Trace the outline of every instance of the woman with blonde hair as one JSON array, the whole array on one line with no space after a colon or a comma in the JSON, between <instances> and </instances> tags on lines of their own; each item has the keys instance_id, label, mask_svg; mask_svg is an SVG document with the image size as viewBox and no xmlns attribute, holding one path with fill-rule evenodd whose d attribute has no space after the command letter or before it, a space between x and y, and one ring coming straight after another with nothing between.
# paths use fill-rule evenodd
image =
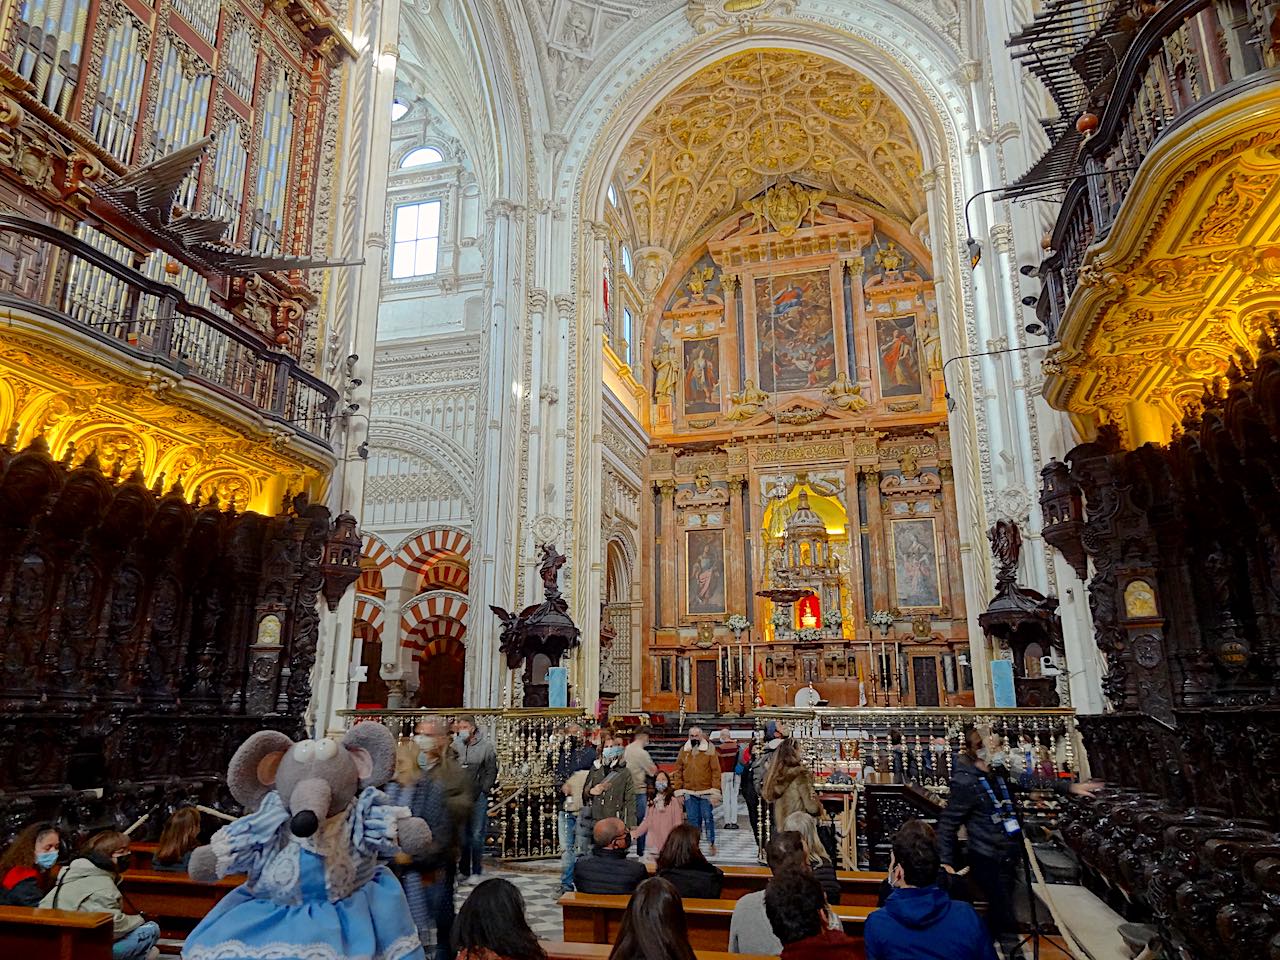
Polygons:
<instances>
[{"instance_id":1,"label":"woman with blonde hair","mask_svg":"<svg viewBox=\"0 0 1280 960\"><path fill-rule=\"evenodd\" d=\"M415 738L401 737L397 745L393 778L382 788L394 804L409 807L418 784L423 775L421 759L424 752ZM398 875L404 889L412 918L419 931L420 940L426 945L428 934L434 925L424 881L429 881L431 877L424 877L422 872L412 867L412 860L406 853L398 852L390 868Z\"/></svg>"},{"instance_id":2,"label":"woman with blonde hair","mask_svg":"<svg viewBox=\"0 0 1280 960\"><path fill-rule=\"evenodd\" d=\"M814 816L821 814L821 805L817 797L812 771L801 755L797 741L788 737L778 746L762 785L762 794L765 801L772 804L773 817L772 824L780 826L785 824L789 816L798 811Z\"/></svg>"},{"instance_id":3,"label":"woman with blonde hair","mask_svg":"<svg viewBox=\"0 0 1280 960\"><path fill-rule=\"evenodd\" d=\"M791 814L783 824L783 830L797 832L802 840L808 866L820 883L830 904L840 904L841 890L835 868L817 830L817 819L806 812L796 812Z\"/></svg>"}]
</instances>

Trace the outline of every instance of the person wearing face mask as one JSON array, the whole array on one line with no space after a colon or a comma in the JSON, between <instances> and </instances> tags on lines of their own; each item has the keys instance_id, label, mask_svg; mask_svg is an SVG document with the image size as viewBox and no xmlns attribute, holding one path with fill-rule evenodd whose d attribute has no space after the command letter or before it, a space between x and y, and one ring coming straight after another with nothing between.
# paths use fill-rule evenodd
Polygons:
<instances>
[{"instance_id":1,"label":"person wearing face mask","mask_svg":"<svg viewBox=\"0 0 1280 960\"><path fill-rule=\"evenodd\" d=\"M118 879L127 868L131 854L129 836L118 831L106 830L93 835L85 845L80 855L61 872L54 886L38 904L42 908L89 912L107 912L113 915L113 960L155 960L159 955L157 944L160 934L159 925L136 914L126 914L123 909L123 898L118 886Z\"/></svg>"},{"instance_id":2,"label":"person wearing face mask","mask_svg":"<svg viewBox=\"0 0 1280 960\"><path fill-rule=\"evenodd\" d=\"M698 828L710 844L710 855L716 855L716 840L714 808L721 800L720 784L721 768L716 755L701 728L694 726L689 729L689 740L681 747L671 781L679 796L684 797L686 816L690 824Z\"/></svg>"},{"instance_id":3,"label":"person wearing face mask","mask_svg":"<svg viewBox=\"0 0 1280 960\"><path fill-rule=\"evenodd\" d=\"M415 729L414 745L419 751L416 761L422 774L413 785L408 805L413 814L425 820L431 830L432 842L427 852L411 862L410 871L418 873L422 904L415 915L422 943L428 946L434 929L434 960L452 960L451 933L454 917L454 893L458 848L471 815L473 795L469 779L458 765L450 746L449 732L442 718L430 716L420 720ZM425 914L426 926L419 918ZM413 897L409 900L413 911Z\"/></svg>"},{"instance_id":4,"label":"person wearing face mask","mask_svg":"<svg viewBox=\"0 0 1280 960\"><path fill-rule=\"evenodd\" d=\"M479 878L482 872L485 831L490 794L498 778L498 762L494 743L478 729L474 715L464 715L457 720L457 735L453 746L462 768L470 777L475 797L467 830L461 841L460 880L464 882L473 876Z\"/></svg>"},{"instance_id":5,"label":"person wearing face mask","mask_svg":"<svg viewBox=\"0 0 1280 960\"><path fill-rule=\"evenodd\" d=\"M601 759L596 762L587 776L583 790L583 805L579 815L577 827L581 848L589 844L595 824L610 818L619 818L630 829L636 826L635 788L631 773L623 759L623 745L620 737L611 736L605 739Z\"/></svg>"},{"instance_id":6,"label":"person wearing face mask","mask_svg":"<svg viewBox=\"0 0 1280 960\"><path fill-rule=\"evenodd\" d=\"M635 790L636 822L641 823L646 815L649 796L648 785L658 772L657 767L647 749L650 733L647 727L637 729L631 742L624 748L623 759L632 775ZM637 856L644 857L646 838L637 832Z\"/></svg>"},{"instance_id":7,"label":"person wearing face mask","mask_svg":"<svg viewBox=\"0 0 1280 960\"><path fill-rule=\"evenodd\" d=\"M936 883L939 874L940 860L933 830L923 820L912 820L903 825L892 838L888 881L894 888L882 908L872 912L866 922L864 935L867 960L997 960L991 937L971 905L951 899Z\"/></svg>"},{"instance_id":8,"label":"person wearing face mask","mask_svg":"<svg viewBox=\"0 0 1280 960\"><path fill-rule=\"evenodd\" d=\"M649 876L646 867L638 860L626 857L631 841L626 824L616 816L598 821L593 828L593 845L591 853L579 858L575 866L574 884L577 891L590 894L631 894Z\"/></svg>"},{"instance_id":9,"label":"person wearing face mask","mask_svg":"<svg viewBox=\"0 0 1280 960\"><path fill-rule=\"evenodd\" d=\"M637 842L638 855L655 861L660 855L668 837L674 829L685 822L683 799L675 796L668 774L664 771L658 771L651 794L648 799L643 821L632 833ZM643 853L639 844L642 837L647 842Z\"/></svg>"},{"instance_id":10,"label":"person wearing face mask","mask_svg":"<svg viewBox=\"0 0 1280 960\"><path fill-rule=\"evenodd\" d=\"M52 870L58 859L60 848L60 836L57 828L51 823L34 823L23 829L0 857L0 906L35 907L52 885Z\"/></svg>"},{"instance_id":11,"label":"person wearing face mask","mask_svg":"<svg viewBox=\"0 0 1280 960\"><path fill-rule=\"evenodd\" d=\"M961 825L966 829L969 879L989 905L986 919L992 935L999 941L1008 960L1020 959L1018 924L1014 907L1014 891L1023 852L1022 833L1014 801L1017 785L1009 780L1002 738L970 727L966 732L966 749L959 755L952 773L948 803L938 819L937 841L943 868L953 873L961 865L957 839ZM1056 793L1091 796L1102 784L1058 784L1053 785Z\"/></svg>"}]
</instances>

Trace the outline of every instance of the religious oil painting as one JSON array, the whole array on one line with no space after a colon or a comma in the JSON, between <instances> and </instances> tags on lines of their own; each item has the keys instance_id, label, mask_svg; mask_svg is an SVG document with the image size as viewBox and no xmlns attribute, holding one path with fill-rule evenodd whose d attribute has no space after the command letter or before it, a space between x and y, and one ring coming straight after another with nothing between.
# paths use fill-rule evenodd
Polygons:
<instances>
[{"instance_id":1,"label":"religious oil painting","mask_svg":"<svg viewBox=\"0 0 1280 960\"><path fill-rule=\"evenodd\" d=\"M725 587L724 530L688 530L686 536L687 602L686 607L688 615L717 615L726 613Z\"/></svg>"},{"instance_id":2,"label":"religious oil painting","mask_svg":"<svg viewBox=\"0 0 1280 960\"><path fill-rule=\"evenodd\" d=\"M819 389L831 384L836 374L836 353L830 275L826 269L754 279L754 289L760 389L768 393Z\"/></svg>"},{"instance_id":3,"label":"religious oil painting","mask_svg":"<svg viewBox=\"0 0 1280 960\"><path fill-rule=\"evenodd\" d=\"M892 520L897 605L902 608L920 608L937 607L941 605L938 561L934 518Z\"/></svg>"},{"instance_id":4,"label":"religious oil painting","mask_svg":"<svg viewBox=\"0 0 1280 960\"><path fill-rule=\"evenodd\" d=\"M883 317L876 320L877 346L879 357L881 395L886 397L919 395L922 389L915 316L902 317Z\"/></svg>"},{"instance_id":5,"label":"religious oil painting","mask_svg":"<svg viewBox=\"0 0 1280 960\"><path fill-rule=\"evenodd\" d=\"M683 408L686 415L716 413L721 409L720 350L719 338L712 338L683 340Z\"/></svg>"}]
</instances>

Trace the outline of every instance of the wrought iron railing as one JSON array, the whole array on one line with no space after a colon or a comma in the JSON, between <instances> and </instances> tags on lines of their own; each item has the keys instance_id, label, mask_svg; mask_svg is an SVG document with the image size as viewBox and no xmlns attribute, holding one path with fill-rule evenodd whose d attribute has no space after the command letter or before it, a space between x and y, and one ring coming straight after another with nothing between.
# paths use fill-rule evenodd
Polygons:
<instances>
[{"instance_id":1,"label":"wrought iron railing","mask_svg":"<svg viewBox=\"0 0 1280 960\"><path fill-rule=\"evenodd\" d=\"M179 289L153 280L88 243L50 225L17 216L0 214L0 235L13 234L17 256L0 259L0 305L46 317L95 338L137 359L158 363L227 397L328 445L338 392L298 366L294 359L228 318L190 302Z\"/></svg>"},{"instance_id":2,"label":"wrought iron railing","mask_svg":"<svg viewBox=\"0 0 1280 960\"><path fill-rule=\"evenodd\" d=\"M1010 775L1028 791L1050 791L1058 782L1078 779L1081 753L1075 713L1072 709L922 708L855 709L851 708L770 708L755 711L754 751L765 750L765 726L772 721L798 741L824 805L823 825L834 831L843 868L884 868L892 825L885 823L882 809L873 827L868 816L868 792L883 784L915 788L939 804L946 800L952 775L970 728L1001 738ZM773 826L769 804L758 798L757 841L762 848ZM917 816L902 798L891 802L899 819ZM1054 825L1053 817L1044 818L1045 805L1036 812L1046 830Z\"/></svg>"},{"instance_id":3,"label":"wrought iron railing","mask_svg":"<svg viewBox=\"0 0 1280 960\"><path fill-rule=\"evenodd\" d=\"M1144 160L1156 143L1206 110L1254 86L1280 82L1280 44L1274 39L1280 28L1280 16L1275 5L1258 0L1185 0L1164 3L1141 27L1122 57L1095 132L1081 149L1081 176L1068 188L1053 231L1050 255L1039 268L1047 308L1039 312L1054 341L1069 299L1076 288L1080 269L1089 248L1108 234Z\"/></svg>"},{"instance_id":4,"label":"wrought iron railing","mask_svg":"<svg viewBox=\"0 0 1280 960\"><path fill-rule=\"evenodd\" d=\"M566 758L569 743L560 735L566 722L584 718L581 709L440 709L425 708L412 710L374 709L338 711L349 724L372 719L389 727L396 736L410 736L416 723L426 716L437 716L449 723L464 713L475 716L477 727L493 740L498 756L498 780L491 797L488 839L502 860L544 859L559 855L557 822L563 799L556 783L556 770Z\"/></svg>"}]
</instances>

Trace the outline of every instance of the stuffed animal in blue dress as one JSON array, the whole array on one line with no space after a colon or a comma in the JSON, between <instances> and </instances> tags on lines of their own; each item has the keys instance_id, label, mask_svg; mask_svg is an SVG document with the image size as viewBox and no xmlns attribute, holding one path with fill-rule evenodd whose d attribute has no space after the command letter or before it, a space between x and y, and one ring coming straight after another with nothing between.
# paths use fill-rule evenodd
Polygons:
<instances>
[{"instance_id":1,"label":"stuffed animal in blue dress","mask_svg":"<svg viewBox=\"0 0 1280 960\"><path fill-rule=\"evenodd\" d=\"M394 771L395 739L383 725L366 721L353 727L342 739L295 741L276 731L258 731L237 750L228 767L228 788L249 813L218 831L209 844L192 852L188 871L195 880L207 880L244 872L248 880L221 900L186 939L182 955L187 960L423 960L423 949L400 883L381 862L401 850L412 856L426 852L432 838L428 826L377 789Z\"/></svg>"}]
</instances>

